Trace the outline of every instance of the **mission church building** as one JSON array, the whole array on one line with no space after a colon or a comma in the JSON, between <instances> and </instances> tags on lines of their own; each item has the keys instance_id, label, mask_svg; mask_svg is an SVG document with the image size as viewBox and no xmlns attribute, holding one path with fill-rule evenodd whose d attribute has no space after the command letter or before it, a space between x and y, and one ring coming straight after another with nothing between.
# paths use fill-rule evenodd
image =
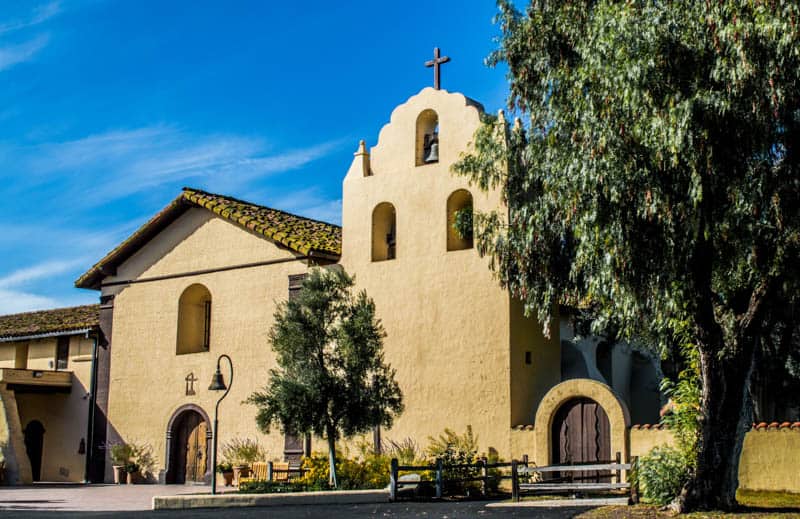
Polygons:
<instances>
[{"instance_id":1,"label":"mission church building","mask_svg":"<svg viewBox=\"0 0 800 519\"><path fill-rule=\"evenodd\" d=\"M229 396L220 406L219 444L235 438L256 438L272 459L297 460L311 449L324 449L323 442L282 434L276 429L266 436L257 430L254 407L241 402L266 384L269 370L277 365L267 337L278 305L299 289L303 277L312 267L343 268L373 300L385 330L385 359L395 370L406 408L391 430L376 431L375 440L412 438L420 443L448 428L461 432L471 425L483 451L493 448L506 460L527 454L538 466L563 461L626 459L668 439L668 431L631 429L632 423L657 423L661 406L659 362L627 344L604 344L598 339L575 341L565 312L546 338L535 319L524 317L521 304L500 288L485 258L453 228L454 215L463 208L483 212L502 208L500 191L483 192L449 170L469 146L484 110L477 101L436 88L425 88L395 109L370 150L362 140L343 181L342 227L225 196L188 188L78 279L76 287L100 291L89 420L84 418L83 437L92 439L84 459L90 481L112 480L111 466L102 445L116 440L151 444L157 465L153 478L169 483L208 481L211 475L211 423L218 394L207 389L220 354L230 355L235 371ZM14 456L22 474L28 461L19 438L3 451L7 460ZM6 426L6 434L19 436L26 424L21 421L14 432ZM45 459L51 432L44 433ZM18 409L23 422L33 415ZM60 480L76 480L74 471ZM6 414L18 412L6 404Z\"/></svg>"}]
</instances>

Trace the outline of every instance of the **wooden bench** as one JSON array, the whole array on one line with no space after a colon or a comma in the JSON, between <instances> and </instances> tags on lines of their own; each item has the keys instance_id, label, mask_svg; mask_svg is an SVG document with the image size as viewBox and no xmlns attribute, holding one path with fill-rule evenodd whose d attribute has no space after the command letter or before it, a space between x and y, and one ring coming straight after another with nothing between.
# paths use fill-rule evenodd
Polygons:
<instances>
[{"instance_id":1,"label":"wooden bench","mask_svg":"<svg viewBox=\"0 0 800 519\"><path fill-rule=\"evenodd\" d=\"M250 476L246 477L240 477L238 483L239 484L247 482L260 481L268 481L268 462L254 462L250 468Z\"/></svg>"},{"instance_id":2,"label":"wooden bench","mask_svg":"<svg viewBox=\"0 0 800 519\"><path fill-rule=\"evenodd\" d=\"M245 482L260 481L287 482L296 477L301 477L306 470L299 467L291 467L289 462L271 462L253 462L251 469L251 476L246 478L240 478L239 483Z\"/></svg>"},{"instance_id":3,"label":"wooden bench","mask_svg":"<svg viewBox=\"0 0 800 519\"><path fill-rule=\"evenodd\" d=\"M637 458L633 458L631 463L621 463L619 452L615 460L607 463L603 462L576 464L553 465L540 467L517 464L512 469L512 497L514 501L519 501L522 493L594 492L627 490L631 502L638 502L638 488L631 484L630 472L637 463ZM526 479L547 474L553 475L557 473L559 477L548 479L542 478L538 481L520 481L521 477ZM575 472L599 472L595 476L572 477ZM626 473L625 481L622 480L622 472ZM599 471L608 471L608 474L600 474ZM607 479L616 481L598 481L601 479ZM586 482L587 479L596 479L592 482Z\"/></svg>"}]
</instances>

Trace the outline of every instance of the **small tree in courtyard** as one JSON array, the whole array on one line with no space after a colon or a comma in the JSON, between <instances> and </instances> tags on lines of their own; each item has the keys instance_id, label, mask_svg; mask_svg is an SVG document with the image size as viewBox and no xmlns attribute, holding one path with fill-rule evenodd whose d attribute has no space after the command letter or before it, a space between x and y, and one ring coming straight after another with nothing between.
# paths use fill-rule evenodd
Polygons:
<instances>
[{"instance_id":1,"label":"small tree in courtyard","mask_svg":"<svg viewBox=\"0 0 800 519\"><path fill-rule=\"evenodd\" d=\"M366 432L377 426L391 427L394 418L403 411L402 394L394 376L396 372L384 362L383 349L384 330L375 315L375 304L363 291L353 295L353 279L341 270L313 269L305 279L298 296L279 305L269 337L277 359L277 368L271 370L269 383L263 390L252 394L247 401L258 407L256 421L261 431L268 432L271 426L278 424L282 430L298 434L312 433L328 441L331 486L336 487L335 446L337 440Z\"/></svg>"},{"instance_id":2,"label":"small tree in courtyard","mask_svg":"<svg viewBox=\"0 0 800 519\"><path fill-rule=\"evenodd\" d=\"M510 105L521 115L519 125L490 120L475 136L475 150L454 168L483 186L501 188L508 211L477 215L476 239L479 251L490 254L502 284L545 324L552 319L554 307L565 300L592 307L595 333L614 327L623 336L651 336L665 345L689 345L696 354L700 391L695 465L677 503L683 509L734 508L743 437L751 422L749 386L755 355L767 340L795 349L793 315L800 291L800 5L797 1L609 0L531 1L524 15L508 0L500 0L500 48L488 61L509 65ZM782 333L789 342L770 339Z\"/></svg>"}]
</instances>

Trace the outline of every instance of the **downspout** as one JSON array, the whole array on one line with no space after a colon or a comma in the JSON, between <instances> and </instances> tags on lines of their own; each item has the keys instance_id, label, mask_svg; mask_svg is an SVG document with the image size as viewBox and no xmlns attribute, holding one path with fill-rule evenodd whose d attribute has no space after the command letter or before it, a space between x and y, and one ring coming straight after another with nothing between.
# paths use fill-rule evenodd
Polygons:
<instances>
[{"instance_id":1,"label":"downspout","mask_svg":"<svg viewBox=\"0 0 800 519\"><path fill-rule=\"evenodd\" d=\"M89 394L89 401L88 424L86 448L84 484L93 483L90 479L90 474L92 467L93 458L95 448L94 443L94 434L95 412L96 407L95 402L95 393L97 373L97 359L98 337L99 331L96 331L93 337L93 344L91 366L91 372Z\"/></svg>"}]
</instances>

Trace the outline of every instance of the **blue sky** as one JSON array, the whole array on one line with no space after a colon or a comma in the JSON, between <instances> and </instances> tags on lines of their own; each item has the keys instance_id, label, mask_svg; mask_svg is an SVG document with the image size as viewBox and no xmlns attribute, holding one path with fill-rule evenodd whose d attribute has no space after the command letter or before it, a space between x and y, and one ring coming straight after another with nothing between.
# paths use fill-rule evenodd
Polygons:
<instances>
[{"instance_id":1,"label":"blue sky","mask_svg":"<svg viewBox=\"0 0 800 519\"><path fill-rule=\"evenodd\" d=\"M443 66L442 88L461 92L482 102L490 112L502 107L507 91L504 70L484 67L483 60L494 47L498 29L491 22L497 8L491 0L403 2L154 1L69 0L36 2L4 0L0 9L0 314L97 302L98 292L74 289L73 280L177 195L183 185L194 186L332 222L340 223L341 183L360 138L372 146L394 107L432 82L432 70L422 66L438 45L453 61Z\"/></svg>"}]
</instances>

